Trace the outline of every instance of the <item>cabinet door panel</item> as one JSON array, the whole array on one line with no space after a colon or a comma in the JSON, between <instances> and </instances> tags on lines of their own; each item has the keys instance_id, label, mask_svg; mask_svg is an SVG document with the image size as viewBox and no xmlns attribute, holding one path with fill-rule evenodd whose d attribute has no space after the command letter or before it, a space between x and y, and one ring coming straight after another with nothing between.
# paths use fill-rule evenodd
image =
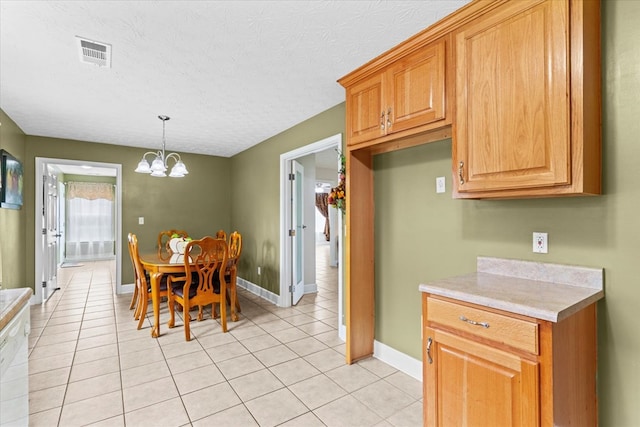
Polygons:
<instances>
[{"instance_id":1,"label":"cabinet door panel","mask_svg":"<svg viewBox=\"0 0 640 427\"><path fill-rule=\"evenodd\" d=\"M432 364L427 361L425 365L427 410L425 425L432 426L482 426L486 425L505 426L534 426L539 424L538 387L538 364L508 353L434 329L426 328L427 337L433 339L431 347ZM429 403L435 399L435 404Z\"/></svg>"},{"instance_id":2,"label":"cabinet door panel","mask_svg":"<svg viewBox=\"0 0 640 427\"><path fill-rule=\"evenodd\" d=\"M387 133L396 132L443 119L445 114L445 41L440 41L406 57L398 61L389 71L389 91L387 95L389 106L386 112L390 115Z\"/></svg>"},{"instance_id":3,"label":"cabinet door panel","mask_svg":"<svg viewBox=\"0 0 640 427\"><path fill-rule=\"evenodd\" d=\"M347 121L348 144L352 145L379 137L385 135L384 122L385 118L383 117L385 110L383 106L383 74L377 74L357 84L347 90L347 109L346 113Z\"/></svg>"},{"instance_id":4,"label":"cabinet door panel","mask_svg":"<svg viewBox=\"0 0 640 427\"><path fill-rule=\"evenodd\" d=\"M567 2L551 1L535 4L530 1L508 3L492 12L491 18L481 20L466 27L455 35L456 79L457 101L454 168L460 170L464 183L458 182L458 191L462 192L562 185L570 183L570 109L568 71L568 17Z\"/></svg>"}]
</instances>

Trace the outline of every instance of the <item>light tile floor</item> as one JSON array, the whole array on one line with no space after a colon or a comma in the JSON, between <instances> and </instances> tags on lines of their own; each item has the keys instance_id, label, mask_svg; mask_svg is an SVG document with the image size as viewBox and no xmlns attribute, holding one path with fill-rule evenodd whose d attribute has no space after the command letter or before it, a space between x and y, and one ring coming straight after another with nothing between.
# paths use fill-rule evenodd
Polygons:
<instances>
[{"instance_id":1,"label":"light tile floor","mask_svg":"<svg viewBox=\"0 0 640 427\"><path fill-rule=\"evenodd\" d=\"M30 426L208 426L422 426L422 391L420 382L374 358L350 365L345 365L344 346L337 333L337 270L327 264L328 245L321 245L317 265L318 294L306 295L296 307L280 308L241 289L239 293L242 310L239 322L228 322L229 333L222 333L218 321L207 317L201 322L192 322L192 341L185 342L181 318L174 329L167 329L168 310L165 302L161 306L161 335L157 340L150 337L151 307L144 327L138 331L129 307L131 295L114 295L114 262L87 262L82 266L60 269L59 289L44 306L31 306L30 365Z\"/></svg>"}]
</instances>

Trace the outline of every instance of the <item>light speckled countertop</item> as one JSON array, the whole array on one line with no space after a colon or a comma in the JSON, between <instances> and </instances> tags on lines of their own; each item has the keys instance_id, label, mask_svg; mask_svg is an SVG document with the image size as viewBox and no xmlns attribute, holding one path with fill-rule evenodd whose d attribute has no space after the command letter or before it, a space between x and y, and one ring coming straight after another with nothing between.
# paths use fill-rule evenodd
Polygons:
<instances>
[{"instance_id":1,"label":"light speckled countertop","mask_svg":"<svg viewBox=\"0 0 640 427\"><path fill-rule=\"evenodd\" d=\"M485 257L478 257L477 272L470 274L443 279L419 285L420 291L540 319L554 322L558 322L596 301L604 298L603 279L603 269L566 265Z\"/></svg>"},{"instance_id":2,"label":"light speckled countertop","mask_svg":"<svg viewBox=\"0 0 640 427\"><path fill-rule=\"evenodd\" d=\"M15 289L6 289L0 290L0 329L1 329L12 320L15 315L21 310L24 305L29 303L29 300L32 294L32 288L17 288Z\"/></svg>"}]
</instances>

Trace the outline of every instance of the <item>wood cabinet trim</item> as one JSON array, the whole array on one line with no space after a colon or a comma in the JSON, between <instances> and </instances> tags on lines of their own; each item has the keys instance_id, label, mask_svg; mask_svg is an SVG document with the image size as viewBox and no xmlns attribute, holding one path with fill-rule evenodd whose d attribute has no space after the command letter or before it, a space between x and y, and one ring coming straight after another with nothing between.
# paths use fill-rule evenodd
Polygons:
<instances>
[{"instance_id":1,"label":"wood cabinet trim","mask_svg":"<svg viewBox=\"0 0 640 427\"><path fill-rule=\"evenodd\" d=\"M348 364L373 355L374 329L374 313L375 309L374 296L374 219L372 210L373 202L373 158L371 154L363 150L355 151L347 151L346 160L346 167L349 172L346 176L347 193L349 197L346 207L346 222L345 255L347 260L345 271L345 320L347 340L346 351L346 360ZM349 188L359 188L357 192L349 193Z\"/></svg>"},{"instance_id":2,"label":"wood cabinet trim","mask_svg":"<svg viewBox=\"0 0 640 427\"><path fill-rule=\"evenodd\" d=\"M337 81L344 87L352 85L356 81L363 79L382 70L399 59L442 37L450 35L454 30L481 15L486 13L508 0L477 0L469 3L423 30L384 52L341 78Z\"/></svg>"}]
</instances>

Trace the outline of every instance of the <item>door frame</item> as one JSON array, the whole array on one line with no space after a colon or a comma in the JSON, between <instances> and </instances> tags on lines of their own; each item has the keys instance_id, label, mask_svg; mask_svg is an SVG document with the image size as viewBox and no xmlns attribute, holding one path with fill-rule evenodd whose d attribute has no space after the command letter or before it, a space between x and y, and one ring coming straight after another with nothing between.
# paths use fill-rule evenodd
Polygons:
<instances>
[{"instance_id":1,"label":"door frame","mask_svg":"<svg viewBox=\"0 0 640 427\"><path fill-rule=\"evenodd\" d=\"M296 158L290 161L291 168L290 173L296 178L289 181L291 186L291 205L289 225L289 230L294 230L295 234L289 237L289 243L292 247L288 252L291 256L291 262L292 264L290 284L293 290L288 293L291 295L291 305L296 305L304 295L306 254L305 249L305 231L306 227L304 215L305 207L304 186L305 177L304 166ZM289 270L284 273L289 275Z\"/></svg>"},{"instance_id":2,"label":"door frame","mask_svg":"<svg viewBox=\"0 0 640 427\"><path fill-rule=\"evenodd\" d=\"M32 304L39 304L43 303L43 293L41 284L42 280L42 265L44 257L41 241L42 237L42 230L41 219L43 207L43 177L42 172L45 164L73 165L78 166L87 165L95 167L108 168L116 169L116 193L115 242L116 272L116 294L127 293L123 290L121 278L121 263L122 255L121 246L122 224L122 165L118 164L53 158L35 157L35 208L34 212L35 216L34 226L35 234L35 246L34 250L35 254L35 290L32 299Z\"/></svg>"},{"instance_id":3,"label":"door frame","mask_svg":"<svg viewBox=\"0 0 640 427\"><path fill-rule=\"evenodd\" d=\"M342 134L340 133L285 153L280 155L280 293L278 299L278 307L291 307L291 294L288 289L287 274L291 267L291 257L287 231L290 227L288 209L291 188L288 177L291 167L292 160L332 148L342 151ZM341 232L337 233L338 245L338 326L339 335L342 340L346 340L346 328L344 320L343 299L343 241ZM343 230L342 215L338 215L338 230ZM336 164L338 167L339 159L336 155Z\"/></svg>"}]
</instances>

